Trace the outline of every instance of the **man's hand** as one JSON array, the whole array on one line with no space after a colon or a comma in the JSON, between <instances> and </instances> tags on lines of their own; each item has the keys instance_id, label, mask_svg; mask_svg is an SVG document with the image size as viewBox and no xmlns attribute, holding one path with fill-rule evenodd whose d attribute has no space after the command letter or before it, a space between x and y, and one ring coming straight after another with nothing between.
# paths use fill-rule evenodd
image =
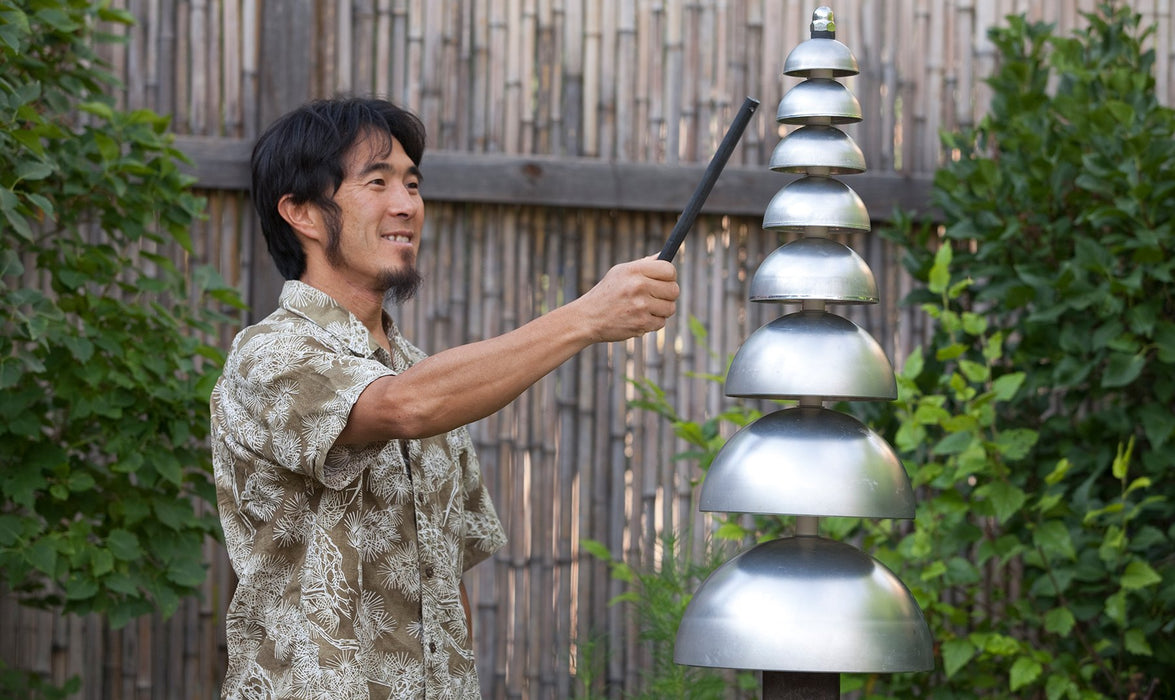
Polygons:
<instances>
[{"instance_id":1,"label":"man's hand","mask_svg":"<svg viewBox=\"0 0 1175 700\"><path fill-rule=\"evenodd\" d=\"M676 281L677 271L673 264L652 256L617 265L610 269L603 279L574 303L592 330L592 337L595 342L621 341L663 328L667 319L675 313L680 288Z\"/></svg>"}]
</instances>

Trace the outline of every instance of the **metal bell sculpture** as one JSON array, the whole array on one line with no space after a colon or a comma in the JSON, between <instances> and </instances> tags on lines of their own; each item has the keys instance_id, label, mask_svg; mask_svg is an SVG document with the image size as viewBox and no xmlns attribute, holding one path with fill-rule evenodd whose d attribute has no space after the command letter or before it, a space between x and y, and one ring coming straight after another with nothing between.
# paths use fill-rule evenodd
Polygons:
<instances>
[{"instance_id":1,"label":"metal bell sculpture","mask_svg":"<svg viewBox=\"0 0 1175 700\"><path fill-rule=\"evenodd\" d=\"M784 74L805 78L781 99L777 122L797 127L776 146L769 165L773 171L803 175L779 191L767 206L762 227L801 236L771 253L758 268L749 288L751 301L798 304L800 308L756 330L737 351L724 384L727 396L798 400L798 406L767 414L733 436L716 456L700 493L700 510L797 515L796 536L759 544L722 565L696 590L678 630L674 660L685 665L763 670L764 699L839 697L839 673L921 671L933 669L933 641L921 611L906 586L881 563L855 547L819 536L819 517L914 518L914 494L900 459L880 436L853 417L824 407L826 401L896 399L893 367L876 341L856 324L827 310L829 305L877 303L877 286L870 268L852 249L828 237L835 233L870 231L870 219L860 196L833 176L860 173L867 169L860 148L835 125L861 121L860 103L836 78L858 74L856 58L836 39L833 12L824 6L814 11L810 39L797 46L786 59Z\"/></svg>"}]
</instances>

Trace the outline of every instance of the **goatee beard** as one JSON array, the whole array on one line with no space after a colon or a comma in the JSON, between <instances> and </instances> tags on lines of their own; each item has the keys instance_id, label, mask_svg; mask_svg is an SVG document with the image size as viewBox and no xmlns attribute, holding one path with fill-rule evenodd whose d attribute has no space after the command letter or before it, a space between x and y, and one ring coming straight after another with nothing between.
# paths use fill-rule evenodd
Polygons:
<instances>
[{"instance_id":1,"label":"goatee beard","mask_svg":"<svg viewBox=\"0 0 1175 700\"><path fill-rule=\"evenodd\" d=\"M402 269L385 271L379 279L380 286L385 289L384 296L384 302L398 305L408 301L414 297L424 279L413 264Z\"/></svg>"}]
</instances>

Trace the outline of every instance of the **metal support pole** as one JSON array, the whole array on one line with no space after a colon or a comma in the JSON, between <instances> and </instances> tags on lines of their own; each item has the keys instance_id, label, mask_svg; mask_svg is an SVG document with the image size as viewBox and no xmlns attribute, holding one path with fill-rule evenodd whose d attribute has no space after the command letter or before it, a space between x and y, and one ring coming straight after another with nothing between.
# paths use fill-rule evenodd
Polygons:
<instances>
[{"instance_id":1,"label":"metal support pole","mask_svg":"<svg viewBox=\"0 0 1175 700\"><path fill-rule=\"evenodd\" d=\"M792 672L764 671L762 675L763 679L763 689L762 700L836 700L840 695L840 684L839 673Z\"/></svg>"}]
</instances>

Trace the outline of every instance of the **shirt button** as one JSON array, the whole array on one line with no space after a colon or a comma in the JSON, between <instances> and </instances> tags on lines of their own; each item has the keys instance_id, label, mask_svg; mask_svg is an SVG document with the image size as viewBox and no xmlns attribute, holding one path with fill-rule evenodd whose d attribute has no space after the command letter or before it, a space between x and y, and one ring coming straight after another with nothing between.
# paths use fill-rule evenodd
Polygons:
<instances>
[{"instance_id":1,"label":"shirt button","mask_svg":"<svg viewBox=\"0 0 1175 700\"><path fill-rule=\"evenodd\" d=\"M428 565L424 570L425 578L432 578L434 574L434 568Z\"/></svg>"},{"instance_id":2,"label":"shirt button","mask_svg":"<svg viewBox=\"0 0 1175 700\"><path fill-rule=\"evenodd\" d=\"M435 643L430 642L429 645L429 651L432 653L436 653L436 647Z\"/></svg>"}]
</instances>

